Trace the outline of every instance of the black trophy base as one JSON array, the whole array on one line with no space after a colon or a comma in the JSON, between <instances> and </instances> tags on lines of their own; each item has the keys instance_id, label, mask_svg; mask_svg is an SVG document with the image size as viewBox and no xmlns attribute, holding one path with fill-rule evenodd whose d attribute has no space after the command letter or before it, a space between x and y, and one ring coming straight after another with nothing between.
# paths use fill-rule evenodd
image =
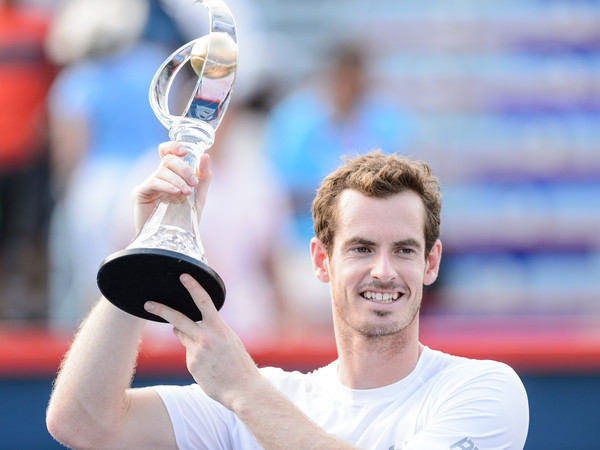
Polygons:
<instances>
[{"instance_id":1,"label":"black trophy base","mask_svg":"<svg viewBox=\"0 0 600 450\"><path fill-rule=\"evenodd\" d=\"M195 322L201 321L202 316L189 293L179 280L180 274L187 273L197 280L207 292L218 310L222 307L225 299L225 286L218 274L207 265L196 259L177 252L160 249L136 248L116 252L103 261L97 275L97 284L102 294L117 307L135 316L157 322L166 322L162 318L146 311L143 304L147 301L153 301L167 305L182 313Z\"/></svg>"}]
</instances>

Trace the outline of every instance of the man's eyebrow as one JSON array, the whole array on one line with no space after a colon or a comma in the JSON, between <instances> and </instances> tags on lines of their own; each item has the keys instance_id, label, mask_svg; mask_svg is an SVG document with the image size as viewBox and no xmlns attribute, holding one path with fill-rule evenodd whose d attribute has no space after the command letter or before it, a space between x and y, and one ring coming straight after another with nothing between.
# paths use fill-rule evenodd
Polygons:
<instances>
[{"instance_id":1,"label":"man's eyebrow","mask_svg":"<svg viewBox=\"0 0 600 450\"><path fill-rule=\"evenodd\" d=\"M372 246L376 245L375 242L369 240L365 238L358 237L354 237L347 240L343 243L345 247L346 246L361 245L368 246Z\"/></svg>"},{"instance_id":2,"label":"man's eyebrow","mask_svg":"<svg viewBox=\"0 0 600 450\"><path fill-rule=\"evenodd\" d=\"M419 250L424 247L419 240L412 238L407 238L394 242L393 245L395 247L402 247L406 248L409 247ZM344 246L362 245L367 246L375 246L376 244L375 242L365 238L359 237L353 237L344 242Z\"/></svg>"},{"instance_id":3,"label":"man's eyebrow","mask_svg":"<svg viewBox=\"0 0 600 450\"><path fill-rule=\"evenodd\" d=\"M417 249L421 249L423 247L420 241L417 240L412 238L408 238L395 242L394 245L396 247L409 247Z\"/></svg>"}]
</instances>

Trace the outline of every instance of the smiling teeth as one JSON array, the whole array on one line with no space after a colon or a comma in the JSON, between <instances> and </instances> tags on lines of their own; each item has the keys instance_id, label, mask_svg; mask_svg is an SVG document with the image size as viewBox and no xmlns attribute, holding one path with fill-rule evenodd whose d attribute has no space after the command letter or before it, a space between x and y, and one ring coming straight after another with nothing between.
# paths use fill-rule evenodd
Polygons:
<instances>
[{"instance_id":1,"label":"smiling teeth","mask_svg":"<svg viewBox=\"0 0 600 450\"><path fill-rule=\"evenodd\" d=\"M390 303L398 299L400 295L398 292L390 293L373 292L367 291L362 294L363 297L370 300L382 303Z\"/></svg>"}]
</instances>

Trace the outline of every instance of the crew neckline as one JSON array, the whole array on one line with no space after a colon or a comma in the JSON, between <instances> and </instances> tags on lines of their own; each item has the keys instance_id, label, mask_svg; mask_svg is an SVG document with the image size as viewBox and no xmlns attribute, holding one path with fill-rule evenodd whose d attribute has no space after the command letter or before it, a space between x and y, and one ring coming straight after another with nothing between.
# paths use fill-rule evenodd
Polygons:
<instances>
[{"instance_id":1,"label":"crew neckline","mask_svg":"<svg viewBox=\"0 0 600 450\"><path fill-rule=\"evenodd\" d=\"M335 386L336 394L336 398L341 399L345 402L355 404L377 402L384 400L388 400L393 401L398 396L407 391L407 389L415 383L423 382L421 374L426 362L431 356L431 349L424 345L420 356L414 369L405 377L388 385L376 388L364 389L352 389L345 386L340 382L337 375L338 365L338 359L332 363L330 368L336 373L336 381Z\"/></svg>"}]
</instances>

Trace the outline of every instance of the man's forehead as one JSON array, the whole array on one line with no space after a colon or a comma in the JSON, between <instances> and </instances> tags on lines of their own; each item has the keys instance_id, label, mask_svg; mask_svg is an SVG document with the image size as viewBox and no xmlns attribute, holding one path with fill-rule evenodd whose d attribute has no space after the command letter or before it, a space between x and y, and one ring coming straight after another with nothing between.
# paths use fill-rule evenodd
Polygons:
<instances>
[{"instance_id":1,"label":"man's forehead","mask_svg":"<svg viewBox=\"0 0 600 450\"><path fill-rule=\"evenodd\" d=\"M424 217L425 212L425 208L422 200L416 192L409 190L404 191L384 197L378 197L367 195L359 191L351 189L346 189L340 195L337 206L338 214L342 214L345 212L354 212L355 210L370 209L382 209L391 213L400 212L411 212Z\"/></svg>"},{"instance_id":2,"label":"man's forehead","mask_svg":"<svg viewBox=\"0 0 600 450\"><path fill-rule=\"evenodd\" d=\"M383 198L367 196L357 191L343 191L338 204L338 214L337 227L338 231L350 228L354 230L351 234L362 234L371 233L376 231L380 233L387 232L396 234L401 230L405 233L423 235L425 224L425 209L422 201L418 195L410 190ZM405 236L399 239L411 238L416 236Z\"/></svg>"}]
</instances>

